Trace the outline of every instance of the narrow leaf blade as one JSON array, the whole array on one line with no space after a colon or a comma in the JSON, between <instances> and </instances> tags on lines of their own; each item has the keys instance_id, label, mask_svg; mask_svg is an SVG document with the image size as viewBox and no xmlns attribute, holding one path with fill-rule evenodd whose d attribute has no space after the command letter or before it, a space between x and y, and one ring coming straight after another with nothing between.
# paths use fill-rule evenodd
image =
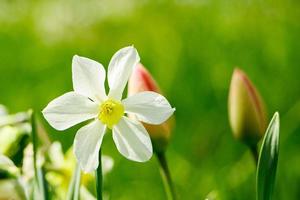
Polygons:
<instances>
[{"instance_id":1,"label":"narrow leaf blade","mask_svg":"<svg viewBox=\"0 0 300 200\"><path fill-rule=\"evenodd\" d=\"M67 196L67 200L79 200L80 194L80 186L81 174L80 167L77 165L73 173L73 174L72 178L70 182Z\"/></svg>"},{"instance_id":2,"label":"narrow leaf blade","mask_svg":"<svg viewBox=\"0 0 300 200\"><path fill-rule=\"evenodd\" d=\"M280 125L278 112L276 112L273 117L271 121L265 134L260 152L257 170L257 178L256 182L257 196L257 200L271 200L275 183L275 179L278 160L279 148L279 129Z\"/></svg>"},{"instance_id":3,"label":"narrow leaf blade","mask_svg":"<svg viewBox=\"0 0 300 200\"><path fill-rule=\"evenodd\" d=\"M29 113L31 125L31 134L33 149L33 163L35 175L35 179L38 192L42 197L40 198L43 198L45 200L49 199L49 195L47 185L48 187L48 185L45 178L45 172L42 168L42 167L37 165L38 144L39 140L38 139L38 135L37 131L35 114L33 110L30 110Z\"/></svg>"}]
</instances>

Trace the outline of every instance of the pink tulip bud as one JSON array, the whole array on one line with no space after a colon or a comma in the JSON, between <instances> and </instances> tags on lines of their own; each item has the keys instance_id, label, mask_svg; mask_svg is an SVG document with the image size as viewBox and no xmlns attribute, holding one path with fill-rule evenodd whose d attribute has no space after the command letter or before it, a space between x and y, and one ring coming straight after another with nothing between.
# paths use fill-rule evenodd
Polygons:
<instances>
[{"instance_id":1,"label":"pink tulip bud","mask_svg":"<svg viewBox=\"0 0 300 200\"><path fill-rule=\"evenodd\" d=\"M267 123L266 118L266 114L263 101L258 92L252 83L247 76L243 71L239 69L235 69L232 77L229 94L228 108L229 110L229 119L233 134L236 138L242 141L251 147L256 147L257 143L262 137L265 131Z\"/></svg>"},{"instance_id":2,"label":"pink tulip bud","mask_svg":"<svg viewBox=\"0 0 300 200\"><path fill-rule=\"evenodd\" d=\"M128 83L128 96L130 96L137 93L145 91L153 91L158 93L162 93L158 85L149 72L140 62L133 71ZM173 119L172 117L165 122L159 125L151 125L146 123L142 123L147 130L151 138L153 145L154 151L159 152L157 153L163 152L165 151L171 136L171 130ZM129 117L133 117L135 116L129 115Z\"/></svg>"}]
</instances>

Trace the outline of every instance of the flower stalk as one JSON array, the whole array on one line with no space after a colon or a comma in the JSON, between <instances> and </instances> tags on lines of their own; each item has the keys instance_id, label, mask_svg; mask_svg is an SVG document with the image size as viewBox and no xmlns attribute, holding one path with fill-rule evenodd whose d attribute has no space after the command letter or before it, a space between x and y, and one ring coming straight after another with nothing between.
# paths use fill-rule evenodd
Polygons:
<instances>
[{"instance_id":1,"label":"flower stalk","mask_svg":"<svg viewBox=\"0 0 300 200\"><path fill-rule=\"evenodd\" d=\"M163 182L165 190L167 197L168 200L176 200L176 195L174 187L171 176L168 165L166 158L166 156L164 152L160 152L162 153L156 153L157 158L159 163L160 168L160 172Z\"/></svg>"},{"instance_id":2,"label":"flower stalk","mask_svg":"<svg viewBox=\"0 0 300 200\"><path fill-rule=\"evenodd\" d=\"M103 182L102 165L102 157L101 148L99 151L99 164L97 169L96 170L96 177L95 175L96 183L96 188L97 200L102 200L103 198L102 194Z\"/></svg>"}]
</instances>

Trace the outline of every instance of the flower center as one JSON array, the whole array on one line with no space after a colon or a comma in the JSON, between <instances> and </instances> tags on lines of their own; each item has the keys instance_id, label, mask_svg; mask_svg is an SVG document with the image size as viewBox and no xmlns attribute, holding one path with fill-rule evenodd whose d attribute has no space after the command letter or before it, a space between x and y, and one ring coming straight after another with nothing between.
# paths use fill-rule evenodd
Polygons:
<instances>
[{"instance_id":1,"label":"flower center","mask_svg":"<svg viewBox=\"0 0 300 200\"><path fill-rule=\"evenodd\" d=\"M111 99L109 99L105 101L100 105L100 111L98 117L98 118L102 123L107 125L111 130L112 128L112 126L118 123L121 118L124 114L124 107L120 101L118 101Z\"/></svg>"}]
</instances>

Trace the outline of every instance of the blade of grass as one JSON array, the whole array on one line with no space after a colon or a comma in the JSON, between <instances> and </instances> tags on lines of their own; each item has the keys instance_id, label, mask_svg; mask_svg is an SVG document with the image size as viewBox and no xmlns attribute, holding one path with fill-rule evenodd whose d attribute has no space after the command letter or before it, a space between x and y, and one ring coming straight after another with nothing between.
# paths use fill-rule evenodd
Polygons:
<instances>
[{"instance_id":1,"label":"blade of grass","mask_svg":"<svg viewBox=\"0 0 300 200\"><path fill-rule=\"evenodd\" d=\"M33 110L30 110L29 113L31 125L31 134L33 149L33 163L35 175L35 181L38 188L39 192L44 200L50 199L47 197L49 197L47 183L45 177L45 173L43 169L39 166L37 165L37 161L38 143L38 136L37 132L36 123L35 114Z\"/></svg>"},{"instance_id":2,"label":"blade of grass","mask_svg":"<svg viewBox=\"0 0 300 200\"><path fill-rule=\"evenodd\" d=\"M279 148L279 129L280 125L279 118L279 114L276 112L273 117L265 134L264 138L260 152L258 163L257 172L256 186L257 192L257 200L271 200L275 183L275 179L278 160Z\"/></svg>"},{"instance_id":3,"label":"blade of grass","mask_svg":"<svg viewBox=\"0 0 300 200\"><path fill-rule=\"evenodd\" d=\"M73 173L73 174L72 178L70 182L67 196L67 200L79 200L80 193L80 189L81 173L80 168L77 164L76 167Z\"/></svg>"},{"instance_id":4,"label":"blade of grass","mask_svg":"<svg viewBox=\"0 0 300 200\"><path fill-rule=\"evenodd\" d=\"M50 196L48 189L48 184L46 180L45 174L45 170L42 168L38 166L37 168L38 174L38 182L40 193L41 193L44 200L48 200L49 198L49 194Z\"/></svg>"}]
</instances>

